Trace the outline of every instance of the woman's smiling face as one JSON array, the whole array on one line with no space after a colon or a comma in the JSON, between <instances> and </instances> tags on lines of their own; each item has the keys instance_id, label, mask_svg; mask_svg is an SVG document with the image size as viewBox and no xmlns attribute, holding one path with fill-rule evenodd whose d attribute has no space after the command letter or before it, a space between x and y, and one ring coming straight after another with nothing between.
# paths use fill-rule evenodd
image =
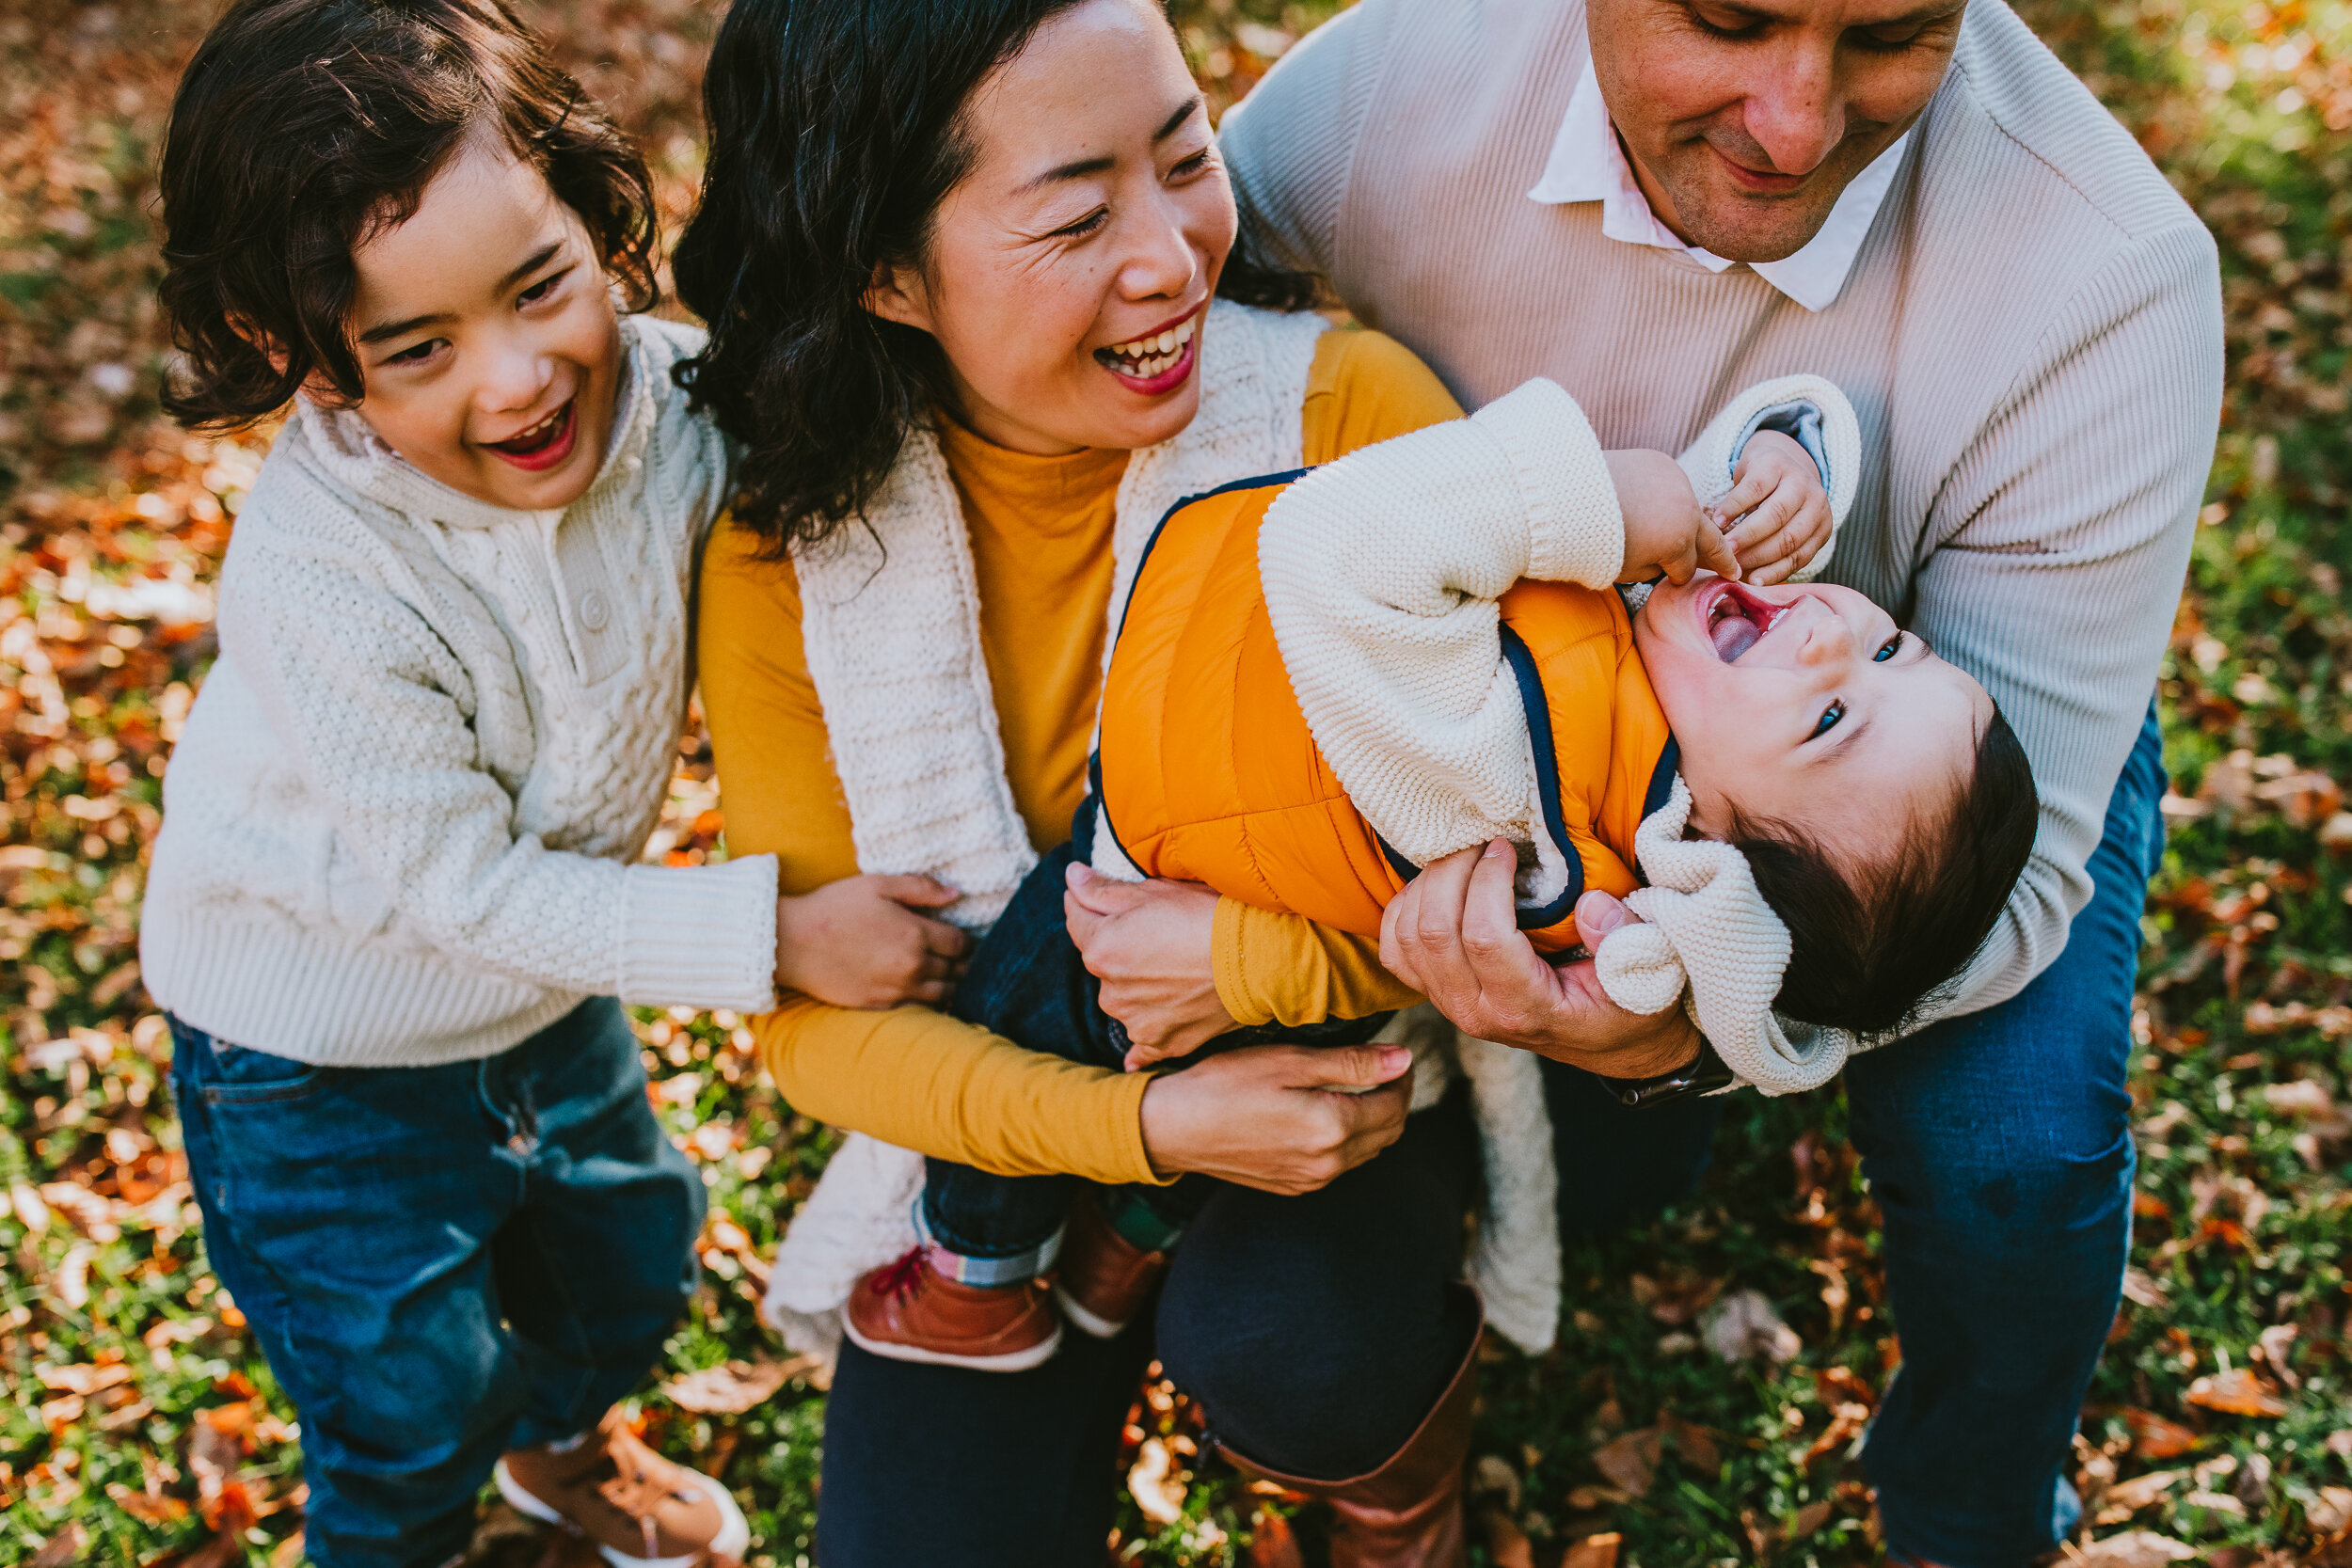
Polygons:
<instances>
[{"instance_id":1,"label":"woman's smiling face","mask_svg":"<svg viewBox=\"0 0 2352 1568\"><path fill-rule=\"evenodd\" d=\"M1198 364L1205 309L1236 232L1234 206L1200 98L1168 24L1147 0L1088 0L1043 24L1018 55L981 82L963 110L962 134L974 155L970 171L939 205L922 266L898 268L878 281L867 301L874 313L932 334L947 357L961 420L996 444L1036 453L1156 445L1184 429L1199 407Z\"/></svg>"},{"instance_id":2,"label":"woman's smiling face","mask_svg":"<svg viewBox=\"0 0 2352 1568\"><path fill-rule=\"evenodd\" d=\"M1729 835L1733 807L1750 824L1770 820L1799 828L1849 863L1886 864L1911 824L1970 777L1977 741L1994 710L1982 688L1858 592L1826 584L1793 584L1757 590L1703 575L1679 587L1661 585L1633 623L1637 645L1681 751L1682 772L1693 795L1692 824L1710 836Z\"/></svg>"}]
</instances>

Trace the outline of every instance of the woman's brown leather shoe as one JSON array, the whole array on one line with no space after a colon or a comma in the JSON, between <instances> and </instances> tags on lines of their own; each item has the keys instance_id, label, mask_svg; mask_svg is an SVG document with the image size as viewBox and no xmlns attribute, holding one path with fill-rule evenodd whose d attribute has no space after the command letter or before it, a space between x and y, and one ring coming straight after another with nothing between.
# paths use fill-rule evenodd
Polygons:
<instances>
[{"instance_id":1,"label":"woman's brown leather shoe","mask_svg":"<svg viewBox=\"0 0 2352 1568\"><path fill-rule=\"evenodd\" d=\"M1475 1354L1479 1336L1473 1332L1469 1351L1437 1402L1404 1447L1373 1471L1341 1481L1327 1481L1285 1475L1258 1465L1220 1443L1221 1451L1240 1469L1331 1505L1330 1568L1463 1568L1468 1561L1462 1491L1475 1396Z\"/></svg>"},{"instance_id":2,"label":"woman's brown leather shoe","mask_svg":"<svg viewBox=\"0 0 2352 1568\"><path fill-rule=\"evenodd\" d=\"M887 1358L995 1371L1017 1371L1041 1364L1058 1349L1062 1327L1045 1288L1034 1279L999 1287L968 1286L947 1278L930 1266L930 1248L919 1245L890 1265L870 1272L856 1281L843 1313L847 1337L868 1352Z\"/></svg>"},{"instance_id":3,"label":"woman's brown leather shoe","mask_svg":"<svg viewBox=\"0 0 2352 1568\"><path fill-rule=\"evenodd\" d=\"M1139 1312L1168 1269L1168 1252L1141 1250L1118 1233L1090 1196L1080 1196L1067 1224L1058 1260L1055 1292L1068 1323L1092 1337L1106 1339L1117 1337Z\"/></svg>"}]
</instances>

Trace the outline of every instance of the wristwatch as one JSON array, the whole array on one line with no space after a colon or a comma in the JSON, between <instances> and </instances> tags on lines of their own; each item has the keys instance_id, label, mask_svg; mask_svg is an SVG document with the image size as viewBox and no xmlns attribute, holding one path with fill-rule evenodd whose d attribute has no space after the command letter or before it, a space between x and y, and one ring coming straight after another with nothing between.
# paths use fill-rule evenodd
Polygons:
<instances>
[{"instance_id":1,"label":"wristwatch","mask_svg":"<svg viewBox=\"0 0 2352 1568\"><path fill-rule=\"evenodd\" d=\"M1737 1078L1711 1045L1702 1039L1700 1053L1689 1063L1667 1073L1641 1079L1601 1079L1626 1107L1645 1108L1693 1096L1708 1094L1728 1087Z\"/></svg>"}]
</instances>

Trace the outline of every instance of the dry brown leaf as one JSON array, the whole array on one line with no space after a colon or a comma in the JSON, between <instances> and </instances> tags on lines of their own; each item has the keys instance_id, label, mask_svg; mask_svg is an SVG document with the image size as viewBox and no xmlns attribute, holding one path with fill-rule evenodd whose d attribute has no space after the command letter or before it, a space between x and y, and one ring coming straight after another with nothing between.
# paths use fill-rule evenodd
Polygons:
<instances>
[{"instance_id":1,"label":"dry brown leaf","mask_svg":"<svg viewBox=\"0 0 2352 1568\"><path fill-rule=\"evenodd\" d=\"M1661 1450L1661 1429L1654 1426L1627 1432L1593 1451L1593 1464L1606 1479L1630 1497L1639 1497L1648 1492Z\"/></svg>"},{"instance_id":2,"label":"dry brown leaf","mask_svg":"<svg viewBox=\"0 0 2352 1568\"><path fill-rule=\"evenodd\" d=\"M2173 1539L2142 1528L2093 1543L2070 1560L2067 1568L2164 1568L2170 1563L2194 1559L2198 1554L2195 1548Z\"/></svg>"},{"instance_id":3,"label":"dry brown leaf","mask_svg":"<svg viewBox=\"0 0 2352 1568\"><path fill-rule=\"evenodd\" d=\"M1489 1560L1497 1568L1534 1568L1533 1546L1523 1530L1504 1512L1487 1510L1481 1513L1479 1524Z\"/></svg>"},{"instance_id":4,"label":"dry brown leaf","mask_svg":"<svg viewBox=\"0 0 2352 1568\"><path fill-rule=\"evenodd\" d=\"M1561 1561L1560 1568L1616 1568L1622 1543L1622 1533L1613 1531L1588 1535L1569 1544Z\"/></svg>"},{"instance_id":5,"label":"dry brown leaf","mask_svg":"<svg viewBox=\"0 0 2352 1568\"><path fill-rule=\"evenodd\" d=\"M72 1522L44 1543L25 1561L24 1568L65 1568L80 1560L87 1539L84 1528L77 1522Z\"/></svg>"},{"instance_id":6,"label":"dry brown leaf","mask_svg":"<svg viewBox=\"0 0 2352 1568\"><path fill-rule=\"evenodd\" d=\"M2112 1483L2101 1496L2093 1521L2099 1525L2120 1524L2128 1520L2134 1513L2156 1501L2168 1490L2189 1473L2186 1469L2178 1468L2148 1473Z\"/></svg>"},{"instance_id":7,"label":"dry brown leaf","mask_svg":"<svg viewBox=\"0 0 2352 1568\"><path fill-rule=\"evenodd\" d=\"M1719 1471L1722 1464L1716 1433L1667 1415L1661 1418L1661 1425L1663 1436L1670 1440L1678 1455L1690 1465L1711 1475Z\"/></svg>"},{"instance_id":8,"label":"dry brown leaf","mask_svg":"<svg viewBox=\"0 0 2352 1568\"><path fill-rule=\"evenodd\" d=\"M2148 1410L2132 1407L2122 1411L2122 1418L2133 1435L2133 1451L2141 1459L2157 1460L2172 1458L2188 1452L2195 1445L2198 1434L2191 1429Z\"/></svg>"},{"instance_id":9,"label":"dry brown leaf","mask_svg":"<svg viewBox=\"0 0 2352 1568\"><path fill-rule=\"evenodd\" d=\"M1850 1444L1867 1425L1870 1413L1868 1408L1859 1403L1848 1403L1836 1406L1830 1425L1809 1445L1801 1463L1808 1467L1824 1456Z\"/></svg>"},{"instance_id":10,"label":"dry brown leaf","mask_svg":"<svg viewBox=\"0 0 2352 1568\"><path fill-rule=\"evenodd\" d=\"M740 1415L769 1401L787 1381L818 1365L816 1356L798 1356L787 1361L731 1362L670 1380L661 1386L663 1394L681 1408L702 1415Z\"/></svg>"},{"instance_id":11,"label":"dry brown leaf","mask_svg":"<svg viewBox=\"0 0 2352 1568\"><path fill-rule=\"evenodd\" d=\"M2266 1382L2248 1369L2240 1368L2196 1378L2185 1396L2188 1402L2225 1413L2262 1418L2276 1418L2285 1414L2287 1407Z\"/></svg>"},{"instance_id":12,"label":"dry brown leaf","mask_svg":"<svg viewBox=\"0 0 2352 1568\"><path fill-rule=\"evenodd\" d=\"M1802 1541L1820 1529L1828 1520L1835 1509L1835 1500L1824 1498L1808 1503L1798 1511L1788 1529L1787 1540L1793 1542Z\"/></svg>"},{"instance_id":13,"label":"dry brown leaf","mask_svg":"<svg viewBox=\"0 0 2352 1568\"><path fill-rule=\"evenodd\" d=\"M2314 1533L2329 1536L2352 1528L2352 1488L2338 1486L2319 1487L2317 1498L2306 1508L2307 1518Z\"/></svg>"},{"instance_id":14,"label":"dry brown leaf","mask_svg":"<svg viewBox=\"0 0 2352 1568\"><path fill-rule=\"evenodd\" d=\"M1778 1365L1793 1358L1802 1348L1802 1340L1781 1318L1769 1299L1751 1288L1730 1293L1714 1303L1701 1317L1701 1334L1709 1350L1724 1362L1735 1362L1761 1356Z\"/></svg>"},{"instance_id":15,"label":"dry brown leaf","mask_svg":"<svg viewBox=\"0 0 2352 1568\"><path fill-rule=\"evenodd\" d=\"M125 1364L117 1362L106 1366L84 1365L39 1368L36 1375L44 1387L86 1397L132 1381L132 1370Z\"/></svg>"}]
</instances>

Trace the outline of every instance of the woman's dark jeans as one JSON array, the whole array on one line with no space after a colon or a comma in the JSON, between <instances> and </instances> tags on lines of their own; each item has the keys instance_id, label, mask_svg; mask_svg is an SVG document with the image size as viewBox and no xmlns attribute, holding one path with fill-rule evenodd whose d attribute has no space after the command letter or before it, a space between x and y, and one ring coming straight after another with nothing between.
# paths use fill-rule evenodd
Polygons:
<instances>
[{"instance_id":1,"label":"woman's dark jeans","mask_svg":"<svg viewBox=\"0 0 2352 1568\"><path fill-rule=\"evenodd\" d=\"M1129 1044L1122 1030L1099 1006L1100 982L1089 972L1067 928L1063 904L1067 866L1089 859L1095 806L1091 797L1076 813L1072 839L1041 858L978 946L948 1008L952 1015L1044 1053L1102 1067L1119 1069ZM928 1161L921 1216L927 1236L965 1259L1010 1259L1018 1278L1041 1272L1048 1260L1034 1256L1057 1235L1075 1196L1088 1184L1071 1176L1005 1177L933 1157ZM1234 1030L1212 1042L1201 1054L1275 1041L1326 1046L1357 1044L1371 1039L1392 1015L1384 1014L1298 1028L1273 1026ZM1166 1226L1181 1229L1191 1222L1217 1187L1208 1177L1187 1177L1171 1185L1124 1188L1120 1196L1138 1201ZM970 1283L994 1283L983 1273L964 1275Z\"/></svg>"},{"instance_id":2,"label":"woman's dark jeans","mask_svg":"<svg viewBox=\"0 0 2352 1568\"><path fill-rule=\"evenodd\" d=\"M1465 1100L1459 1095L1412 1118L1396 1145L1313 1195L1284 1198L1217 1183L1174 1256L1157 1308L1108 1343L1070 1332L1057 1356L1025 1373L985 1372L879 1358L845 1342L828 1406L816 1558L822 1568L898 1568L904 1563L951 1560L961 1568L1100 1568L1117 1494L1119 1431L1146 1364L1156 1354L1178 1386L1199 1401L1216 1435L1256 1463L1292 1474L1340 1479L1375 1467L1403 1446L1458 1369L1475 1325L1464 1291L1450 1290L1480 1165Z\"/></svg>"}]
</instances>

